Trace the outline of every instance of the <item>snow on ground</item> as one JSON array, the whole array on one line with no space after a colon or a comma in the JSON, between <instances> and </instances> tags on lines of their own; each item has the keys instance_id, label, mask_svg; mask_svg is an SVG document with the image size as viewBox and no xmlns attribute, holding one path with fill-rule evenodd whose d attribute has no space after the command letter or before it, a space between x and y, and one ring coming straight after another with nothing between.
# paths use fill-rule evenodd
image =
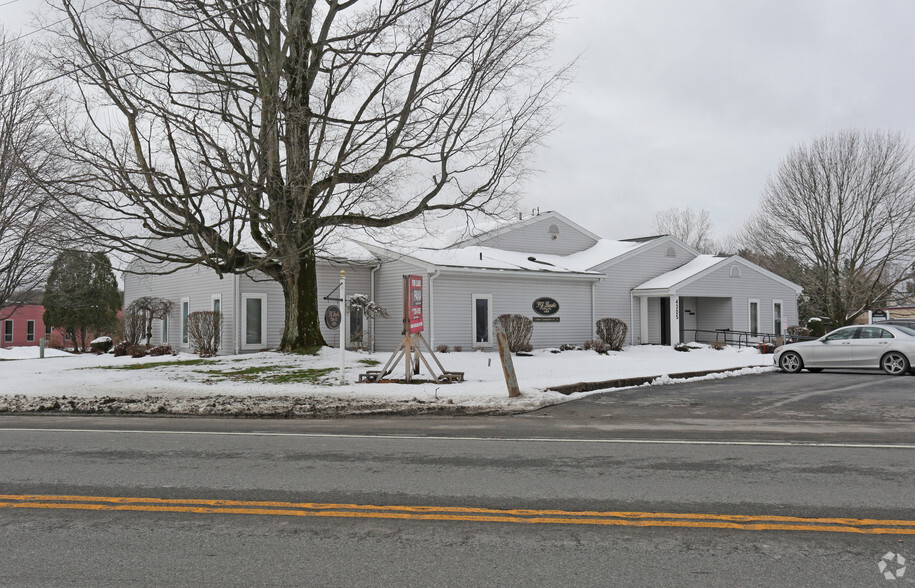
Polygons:
<instances>
[{"instance_id":1,"label":"snow on ground","mask_svg":"<svg viewBox=\"0 0 915 588\"><path fill-rule=\"evenodd\" d=\"M339 384L339 350L325 348L316 356L299 356L271 352L204 359L188 354L136 359L110 355L73 355L46 349L46 359L37 359L38 348L0 349L0 360L0 412L36 411L209 414L295 416L337 416L347 414L420 413L452 414L520 412L588 395L582 392L566 396L546 389L558 385L660 375L655 384L670 383L670 373L746 368L726 375L714 374L705 378L757 373L772 369L772 355L760 355L757 350L729 348L719 351L704 346L686 353L659 346L638 346L601 356L592 351L563 351L538 350L530 357L512 357L523 397L514 399L508 398L498 352L469 352L437 354L447 371L465 372L464 383L374 384L357 383L360 372L379 369L389 359L389 353L346 353L345 384ZM404 368L402 360L390 378L404 378ZM425 368L418 378L428 378Z\"/></svg>"}]
</instances>

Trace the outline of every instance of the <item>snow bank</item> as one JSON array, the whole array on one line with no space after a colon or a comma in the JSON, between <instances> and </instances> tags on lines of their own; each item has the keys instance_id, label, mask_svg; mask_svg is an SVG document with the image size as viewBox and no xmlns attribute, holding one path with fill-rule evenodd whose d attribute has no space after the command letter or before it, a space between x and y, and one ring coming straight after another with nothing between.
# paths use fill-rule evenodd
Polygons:
<instances>
[{"instance_id":1,"label":"snow bank","mask_svg":"<svg viewBox=\"0 0 915 588\"><path fill-rule=\"evenodd\" d=\"M523 397L509 400L497 352L470 352L437 354L447 371L465 372L464 383L358 384L359 373L380 369L390 356L386 353L347 353L345 384L339 384L339 351L325 348L316 356L301 356L267 352L202 360L190 354L136 359L106 355L72 355L48 349L65 357L0 362L0 412L36 411L307 416L338 416L346 414L460 414L475 413L498 414L522 412L595 393L578 393L567 396L547 390L558 385L660 375L652 384L671 383L668 374L740 368L748 369L700 378L722 377L771 370L771 355L761 355L754 349L698 349L686 354L661 346L638 346L601 356L591 351L537 351L530 357L513 357ZM2 350L1 359L37 358L37 348L17 348L34 351ZM404 378L402 361L390 377Z\"/></svg>"}]
</instances>

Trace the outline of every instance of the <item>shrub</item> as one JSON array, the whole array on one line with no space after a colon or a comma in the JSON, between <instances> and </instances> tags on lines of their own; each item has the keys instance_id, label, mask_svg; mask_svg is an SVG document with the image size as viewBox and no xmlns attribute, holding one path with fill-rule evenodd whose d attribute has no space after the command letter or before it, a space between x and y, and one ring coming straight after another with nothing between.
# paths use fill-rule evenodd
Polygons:
<instances>
[{"instance_id":1,"label":"shrub","mask_svg":"<svg viewBox=\"0 0 915 588\"><path fill-rule=\"evenodd\" d=\"M436 346L435 350L440 353L448 353L449 351L449 346L445 344L441 344Z\"/></svg>"},{"instance_id":2,"label":"shrub","mask_svg":"<svg viewBox=\"0 0 915 588\"><path fill-rule=\"evenodd\" d=\"M532 348L530 341L533 330L533 323L531 319L525 316L518 314L504 314L498 316L493 323L499 322L505 332L510 352L530 352Z\"/></svg>"},{"instance_id":3,"label":"shrub","mask_svg":"<svg viewBox=\"0 0 915 588\"><path fill-rule=\"evenodd\" d=\"M177 355L177 353L173 350L171 346L167 344L152 347L147 351L150 356Z\"/></svg>"},{"instance_id":4,"label":"shrub","mask_svg":"<svg viewBox=\"0 0 915 588\"><path fill-rule=\"evenodd\" d=\"M187 318L188 338L194 350L202 357L211 357L217 353L221 337L221 313L217 311L197 311L189 314Z\"/></svg>"},{"instance_id":5,"label":"shrub","mask_svg":"<svg viewBox=\"0 0 915 588\"><path fill-rule=\"evenodd\" d=\"M674 346L675 351L682 352L689 352L690 348L686 343L680 342L681 343L676 343Z\"/></svg>"},{"instance_id":6,"label":"shrub","mask_svg":"<svg viewBox=\"0 0 915 588\"><path fill-rule=\"evenodd\" d=\"M603 341L598 339L594 340L590 340L585 342L584 346L583 346L585 350L593 350L599 354L605 355L608 354L609 348Z\"/></svg>"},{"instance_id":7,"label":"shrub","mask_svg":"<svg viewBox=\"0 0 915 588\"><path fill-rule=\"evenodd\" d=\"M125 340L119 343L113 347L113 354L117 357L128 355L135 357L141 357L146 356L147 352L145 347Z\"/></svg>"},{"instance_id":8,"label":"shrub","mask_svg":"<svg viewBox=\"0 0 915 588\"><path fill-rule=\"evenodd\" d=\"M579 346L570 344L562 344L559 348L560 351L573 351L578 350L581 348Z\"/></svg>"},{"instance_id":9,"label":"shrub","mask_svg":"<svg viewBox=\"0 0 915 588\"><path fill-rule=\"evenodd\" d=\"M596 326L598 339L604 343L610 350L617 351L621 350L625 340L628 331L628 327L624 321L614 318L601 318L596 322Z\"/></svg>"},{"instance_id":10,"label":"shrub","mask_svg":"<svg viewBox=\"0 0 915 588\"><path fill-rule=\"evenodd\" d=\"M770 354L774 353L775 347L774 343L768 342L758 343L757 348L761 354Z\"/></svg>"},{"instance_id":11,"label":"shrub","mask_svg":"<svg viewBox=\"0 0 915 588\"><path fill-rule=\"evenodd\" d=\"M716 340L709 343L710 347L716 350L721 350L725 349L726 345L725 341Z\"/></svg>"},{"instance_id":12,"label":"shrub","mask_svg":"<svg viewBox=\"0 0 915 588\"><path fill-rule=\"evenodd\" d=\"M462 352L462 346L458 345L457 345L455 346L454 347L454 351L459 353Z\"/></svg>"},{"instance_id":13,"label":"shrub","mask_svg":"<svg viewBox=\"0 0 915 588\"><path fill-rule=\"evenodd\" d=\"M145 334L145 321L142 312L131 304L124 312L118 329L122 335L124 342L136 346Z\"/></svg>"}]
</instances>

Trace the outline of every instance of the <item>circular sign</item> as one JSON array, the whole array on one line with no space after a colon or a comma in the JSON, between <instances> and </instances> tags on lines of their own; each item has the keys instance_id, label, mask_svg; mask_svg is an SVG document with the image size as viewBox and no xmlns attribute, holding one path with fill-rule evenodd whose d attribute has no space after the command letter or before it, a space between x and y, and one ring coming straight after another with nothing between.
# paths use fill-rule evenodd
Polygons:
<instances>
[{"instance_id":1,"label":"circular sign","mask_svg":"<svg viewBox=\"0 0 915 588\"><path fill-rule=\"evenodd\" d=\"M338 329L340 325L342 316L339 307L335 305L331 305L325 310L324 321L327 327L331 329Z\"/></svg>"},{"instance_id":2,"label":"circular sign","mask_svg":"<svg viewBox=\"0 0 915 588\"><path fill-rule=\"evenodd\" d=\"M548 297L540 297L533 301L532 306L533 311L538 314L544 316L549 316L558 313L559 309L559 304L555 299Z\"/></svg>"}]
</instances>

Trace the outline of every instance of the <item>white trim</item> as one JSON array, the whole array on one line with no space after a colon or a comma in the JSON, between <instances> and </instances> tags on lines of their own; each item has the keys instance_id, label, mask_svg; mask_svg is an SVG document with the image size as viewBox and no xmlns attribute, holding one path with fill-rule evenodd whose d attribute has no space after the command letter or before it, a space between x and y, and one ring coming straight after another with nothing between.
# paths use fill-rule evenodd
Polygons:
<instances>
[{"instance_id":1,"label":"white trim","mask_svg":"<svg viewBox=\"0 0 915 588\"><path fill-rule=\"evenodd\" d=\"M14 341L14 319L4 319L3 323L3 332L2 334L4 343L10 343ZM7 338L6 325L9 324L10 326L9 338Z\"/></svg>"},{"instance_id":2,"label":"white trim","mask_svg":"<svg viewBox=\"0 0 915 588\"><path fill-rule=\"evenodd\" d=\"M492 294L477 294L473 293L471 297L471 339L473 348L479 348L492 347L493 343L492 322L493 318L492 301ZM486 319L488 340L481 342L476 342L476 329L477 319L476 300L483 299L487 300L487 315Z\"/></svg>"},{"instance_id":3,"label":"white trim","mask_svg":"<svg viewBox=\"0 0 915 588\"><path fill-rule=\"evenodd\" d=\"M760 299L748 299L747 302L748 317L747 330L754 338L762 331L760 321ZM756 306L756 332L754 335L752 326L753 322L752 306L755 302Z\"/></svg>"},{"instance_id":4,"label":"white trim","mask_svg":"<svg viewBox=\"0 0 915 588\"><path fill-rule=\"evenodd\" d=\"M190 297L182 297L179 308L180 326L180 346L184 348L189 347L189 343L187 317L190 313ZM187 305L187 313L185 313L185 305Z\"/></svg>"},{"instance_id":5,"label":"white trim","mask_svg":"<svg viewBox=\"0 0 915 588\"><path fill-rule=\"evenodd\" d=\"M26 342L34 342L35 340L36 324L36 320L27 320L26 338ZM32 328L31 339L29 333L29 326L31 324Z\"/></svg>"},{"instance_id":6,"label":"white trim","mask_svg":"<svg viewBox=\"0 0 915 588\"><path fill-rule=\"evenodd\" d=\"M242 349L261 349L267 346L267 294L244 293L241 297L242 317L241 323ZM250 299L259 299L261 302L261 341L256 343L247 343L247 301ZM341 341L347 334L341 334Z\"/></svg>"},{"instance_id":7,"label":"white trim","mask_svg":"<svg viewBox=\"0 0 915 588\"><path fill-rule=\"evenodd\" d=\"M785 307L782 299L772 299L772 333L778 336L781 336L785 334L784 322L784 311ZM776 315L775 310L775 306L777 303L780 306L779 315L781 323L778 330L776 330L775 319Z\"/></svg>"}]
</instances>

